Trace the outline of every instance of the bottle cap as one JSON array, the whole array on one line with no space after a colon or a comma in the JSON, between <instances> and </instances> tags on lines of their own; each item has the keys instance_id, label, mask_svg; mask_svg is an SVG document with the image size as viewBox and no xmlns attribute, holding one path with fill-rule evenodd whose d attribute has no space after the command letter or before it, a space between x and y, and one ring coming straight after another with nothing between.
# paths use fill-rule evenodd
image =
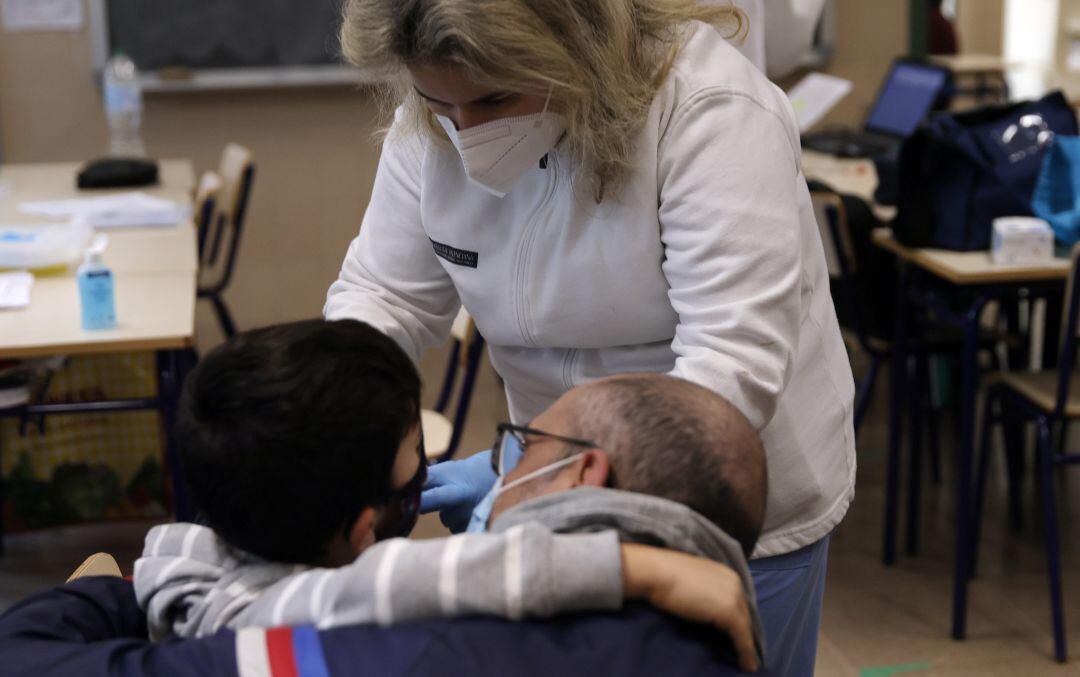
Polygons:
<instances>
[{"instance_id":1,"label":"bottle cap","mask_svg":"<svg viewBox=\"0 0 1080 677\"><path fill-rule=\"evenodd\" d=\"M107 247L108 241L107 235L100 233L94 236L87 250L86 249L84 261L88 264L103 264L103 255Z\"/></svg>"}]
</instances>

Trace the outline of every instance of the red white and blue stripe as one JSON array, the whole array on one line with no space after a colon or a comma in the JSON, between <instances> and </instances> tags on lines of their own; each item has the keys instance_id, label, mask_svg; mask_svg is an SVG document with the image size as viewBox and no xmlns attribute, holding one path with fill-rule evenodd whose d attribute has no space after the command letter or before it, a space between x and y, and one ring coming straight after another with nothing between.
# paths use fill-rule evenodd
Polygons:
<instances>
[{"instance_id":1,"label":"red white and blue stripe","mask_svg":"<svg viewBox=\"0 0 1080 677\"><path fill-rule=\"evenodd\" d=\"M239 677L329 677L330 673L321 646L317 630L310 626L267 628L246 628L236 632L236 657Z\"/></svg>"}]
</instances>

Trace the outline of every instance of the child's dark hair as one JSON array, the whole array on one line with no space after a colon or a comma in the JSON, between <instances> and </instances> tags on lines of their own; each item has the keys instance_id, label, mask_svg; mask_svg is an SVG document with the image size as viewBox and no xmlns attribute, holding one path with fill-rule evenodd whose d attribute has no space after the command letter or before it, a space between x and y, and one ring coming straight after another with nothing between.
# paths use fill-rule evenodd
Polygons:
<instances>
[{"instance_id":1,"label":"child's dark hair","mask_svg":"<svg viewBox=\"0 0 1080 677\"><path fill-rule=\"evenodd\" d=\"M176 429L183 467L195 503L209 525L233 545L271 561L312 563L318 560L333 537L355 521L363 507L381 505L390 489L392 470L400 443L419 420L420 379L412 362L390 338L366 324L350 320L336 321L308 320L242 333L205 356L186 380Z\"/></svg>"}]
</instances>

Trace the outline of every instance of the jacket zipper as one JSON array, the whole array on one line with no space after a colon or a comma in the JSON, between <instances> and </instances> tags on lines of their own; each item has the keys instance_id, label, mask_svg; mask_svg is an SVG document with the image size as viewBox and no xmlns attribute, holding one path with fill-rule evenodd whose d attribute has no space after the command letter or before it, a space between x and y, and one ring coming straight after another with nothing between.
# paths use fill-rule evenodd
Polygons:
<instances>
[{"instance_id":1,"label":"jacket zipper","mask_svg":"<svg viewBox=\"0 0 1080 677\"><path fill-rule=\"evenodd\" d=\"M520 332L526 344L533 347L537 343L528 328L527 297L528 292L526 285L530 251L536 236L537 227L540 217L552 200L558 184L558 164L557 157L552 151L549 155L548 171L550 175L549 185L547 193L532 216L529 223L526 227L526 231L518 257L517 276L518 291L517 296L517 316Z\"/></svg>"}]
</instances>

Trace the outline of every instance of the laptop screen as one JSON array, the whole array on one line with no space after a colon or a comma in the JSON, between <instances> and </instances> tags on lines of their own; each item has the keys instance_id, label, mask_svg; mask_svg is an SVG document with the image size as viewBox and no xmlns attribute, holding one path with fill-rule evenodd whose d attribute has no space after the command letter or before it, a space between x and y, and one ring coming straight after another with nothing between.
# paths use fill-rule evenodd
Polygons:
<instances>
[{"instance_id":1,"label":"laptop screen","mask_svg":"<svg viewBox=\"0 0 1080 677\"><path fill-rule=\"evenodd\" d=\"M902 137L911 136L930 111L946 83L949 74L946 70L910 62L900 61L895 63L866 124L867 131Z\"/></svg>"}]
</instances>

